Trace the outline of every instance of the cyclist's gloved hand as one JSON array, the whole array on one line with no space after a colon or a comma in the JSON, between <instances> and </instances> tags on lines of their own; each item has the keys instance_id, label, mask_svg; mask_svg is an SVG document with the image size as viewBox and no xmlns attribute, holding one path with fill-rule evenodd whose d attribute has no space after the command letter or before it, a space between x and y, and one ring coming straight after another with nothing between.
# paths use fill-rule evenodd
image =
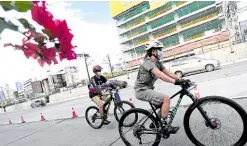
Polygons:
<instances>
[{"instance_id":1,"label":"cyclist's gloved hand","mask_svg":"<svg viewBox=\"0 0 247 146\"><path fill-rule=\"evenodd\" d=\"M175 81L175 85L189 86L191 81L188 79L184 80L186 79L180 79Z\"/></svg>"},{"instance_id":2,"label":"cyclist's gloved hand","mask_svg":"<svg viewBox=\"0 0 247 146\"><path fill-rule=\"evenodd\" d=\"M183 79L179 79L175 80L174 86L175 85L181 85L186 81Z\"/></svg>"}]
</instances>

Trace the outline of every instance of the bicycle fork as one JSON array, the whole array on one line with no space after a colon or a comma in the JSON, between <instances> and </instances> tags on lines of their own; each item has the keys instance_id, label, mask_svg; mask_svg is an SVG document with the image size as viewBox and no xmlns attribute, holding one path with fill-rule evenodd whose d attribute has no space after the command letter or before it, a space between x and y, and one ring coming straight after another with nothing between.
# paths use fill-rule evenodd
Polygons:
<instances>
[{"instance_id":1,"label":"bicycle fork","mask_svg":"<svg viewBox=\"0 0 247 146\"><path fill-rule=\"evenodd\" d=\"M207 115L206 111L204 111L202 107L199 105L195 104L194 106L196 106L196 107L202 115L205 121L205 123L207 127L210 126L210 128L214 129L215 128L218 126L214 124L213 123L209 117ZM189 96L192 100L194 103L198 102L198 99L194 97L194 95L188 92L186 92L187 96Z\"/></svg>"}]
</instances>

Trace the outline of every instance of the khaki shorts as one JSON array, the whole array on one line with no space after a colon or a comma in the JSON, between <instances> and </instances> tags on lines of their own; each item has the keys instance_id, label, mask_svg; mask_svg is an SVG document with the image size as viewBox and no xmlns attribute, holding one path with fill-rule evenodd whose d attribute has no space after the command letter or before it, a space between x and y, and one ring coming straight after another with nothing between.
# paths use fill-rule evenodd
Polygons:
<instances>
[{"instance_id":1,"label":"khaki shorts","mask_svg":"<svg viewBox=\"0 0 247 146\"><path fill-rule=\"evenodd\" d=\"M108 98L109 97L101 96L94 96L92 99L93 102L99 107L103 106L104 103L103 102L104 100L105 102ZM102 101L102 100L103 100L103 101Z\"/></svg>"},{"instance_id":2,"label":"khaki shorts","mask_svg":"<svg viewBox=\"0 0 247 146\"><path fill-rule=\"evenodd\" d=\"M135 95L137 99L144 101L150 102L152 104L156 106L161 106L163 104L164 98L166 95L164 94L151 89L145 89L147 90L135 91Z\"/></svg>"}]
</instances>

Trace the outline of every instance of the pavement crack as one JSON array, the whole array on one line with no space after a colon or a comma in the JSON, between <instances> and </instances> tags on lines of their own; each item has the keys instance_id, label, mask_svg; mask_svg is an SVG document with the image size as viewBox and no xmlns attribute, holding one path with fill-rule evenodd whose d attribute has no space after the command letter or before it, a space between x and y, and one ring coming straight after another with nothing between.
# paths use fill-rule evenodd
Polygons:
<instances>
[{"instance_id":1,"label":"pavement crack","mask_svg":"<svg viewBox=\"0 0 247 146\"><path fill-rule=\"evenodd\" d=\"M7 146L16 142L25 138L33 135L37 133L45 130L58 124L67 120L70 120L68 119L64 119L66 120L61 120L57 122L54 124L48 126L48 127L41 129L38 130L29 134L22 137L13 141L6 144L3 146Z\"/></svg>"}]
</instances>

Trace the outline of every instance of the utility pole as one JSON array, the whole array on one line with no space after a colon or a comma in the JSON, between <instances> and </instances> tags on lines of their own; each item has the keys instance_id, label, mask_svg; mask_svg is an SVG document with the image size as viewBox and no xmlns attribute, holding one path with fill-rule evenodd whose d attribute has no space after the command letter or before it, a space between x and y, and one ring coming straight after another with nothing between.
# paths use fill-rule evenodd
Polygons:
<instances>
[{"instance_id":1,"label":"utility pole","mask_svg":"<svg viewBox=\"0 0 247 146\"><path fill-rule=\"evenodd\" d=\"M109 65L112 77L113 77L113 74L112 69L113 71L110 58L109 53L107 56L107 62L104 58L104 62Z\"/></svg>"},{"instance_id":2,"label":"utility pole","mask_svg":"<svg viewBox=\"0 0 247 146\"><path fill-rule=\"evenodd\" d=\"M85 52L83 55L84 59L87 72L88 78L89 83L90 81L90 77L88 69L87 59L85 55Z\"/></svg>"},{"instance_id":3,"label":"utility pole","mask_svg":"<svg viewBox=\"0 0 247 146\"><path fill-rule=\"evenodd\" d=\"M88 67L93 61L92 59L90 63L87 63L87 59L90 57L89 54L84 53L82 54L77 54L77 57L83 58L85 63L86 69L87 70L88 82L90 82L90 77L88 69Z\"/></svg>"}]
</instances>

